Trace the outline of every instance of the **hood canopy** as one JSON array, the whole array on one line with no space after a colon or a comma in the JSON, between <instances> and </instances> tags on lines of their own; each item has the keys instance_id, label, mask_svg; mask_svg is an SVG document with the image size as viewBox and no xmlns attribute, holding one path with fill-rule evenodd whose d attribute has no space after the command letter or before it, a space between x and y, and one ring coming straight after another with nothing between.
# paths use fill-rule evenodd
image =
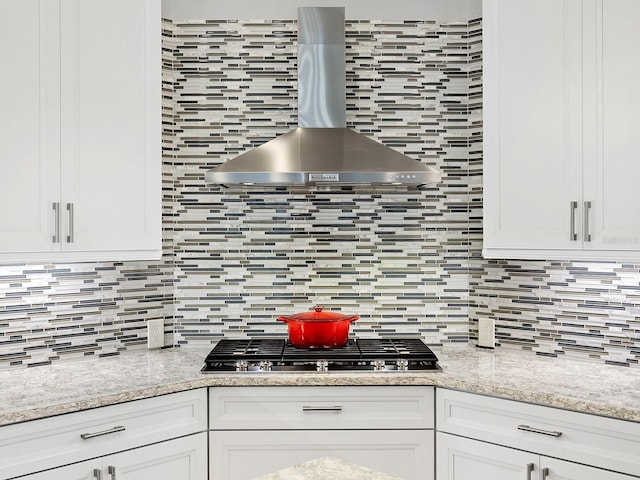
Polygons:
<instances>
[{"instance_id":1,"label":"hood canopy","mask_svg":"<svg viewBox=\"0 0 640 480\"><path fill-rule=\"evenodd\" d=\"M366 136L346 128L346 95L344 7L299 7L298 12L298 99L299 127L264 144L240 155L207 172L205 182L227 186L352 185L402 185L422 188L440 182L441 176L437 170L390 148Z\"/></svg>"}]
</instances>

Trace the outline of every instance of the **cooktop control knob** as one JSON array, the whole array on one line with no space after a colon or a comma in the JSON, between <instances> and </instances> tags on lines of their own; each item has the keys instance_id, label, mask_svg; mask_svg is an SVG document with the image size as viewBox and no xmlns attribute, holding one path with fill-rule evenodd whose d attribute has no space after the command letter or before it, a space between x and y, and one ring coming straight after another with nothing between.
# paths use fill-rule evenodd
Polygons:
<instances>
[{"instance_id":1,"label":"cooktop control knob","mask_svg":"<svg viewBox=\"0 0 640 480\"><path fill-rule=\"evenodd\" d=\"M271 361L261 361L260 364L260 371L267 371L267 372L272 370L272 365L273 365Z\"/></svg>"},{"instance_id":2,"label":"cooktop control knob","mask_svg":"<svg viewBox=\"0 0 640 480\"><path fill-rule=\"evenodd\" d=\"M235 365L236 367L236 371L248 371L248 364L247 360L238 360Z\"/></svg>"},{"instance_id":3,"label":"cooktop control knob","mask_svg":"<svg viewBox=\"0 0 640 480\"><path fill-rule=\"evenodd\" d=\"M409 363L407 359L398 359L396 362L397 370L404 371L408 370Z\"/></svg>"},{"instance_id":4,"label":"cooktop control knob","mask_svg":"<svg viewBox=\"0 0 640 480\"><path fill-rule=\"evenodd\" d=\"M376 371L381 371L385 370L385 361L383 360L375 360L372 362L373 370Z\"/></svg>"},{"instance_id":5,"label":"cooktop control knob","mask_svg":"<svg viewBox=\"0 0 640 480\"><path fill-rule=\"evenodd\" d=\"M317 360L316 365L316 367L317 371L324 372L328 371L328 367L329 363L327 360L321 359L322 360Z\"/></svg>"}]
</instances>

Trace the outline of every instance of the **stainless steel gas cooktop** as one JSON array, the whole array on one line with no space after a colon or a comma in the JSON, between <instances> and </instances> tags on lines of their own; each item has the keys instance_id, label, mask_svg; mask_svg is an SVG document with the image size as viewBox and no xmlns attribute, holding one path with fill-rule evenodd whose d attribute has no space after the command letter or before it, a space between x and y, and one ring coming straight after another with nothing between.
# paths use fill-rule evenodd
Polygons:
<instances>
[{"instance_id":1,"label":"stainless steel gas cooktop","mask_svg":"<svg viewBox=\"0 0 640 480\"><path fill-rule=\"evenodd\" d=\"M343 347L328 349L309 349L293 347L286 339L222 339L207 356L202 371L207 373L252 372L307 372L316 371L325 372L332 371L385 372L428 371L439 370L437 357L422 340L414 338L390 338L384 339L369 338L365 339L352 339Z\"/></svg>"}]
</instances>

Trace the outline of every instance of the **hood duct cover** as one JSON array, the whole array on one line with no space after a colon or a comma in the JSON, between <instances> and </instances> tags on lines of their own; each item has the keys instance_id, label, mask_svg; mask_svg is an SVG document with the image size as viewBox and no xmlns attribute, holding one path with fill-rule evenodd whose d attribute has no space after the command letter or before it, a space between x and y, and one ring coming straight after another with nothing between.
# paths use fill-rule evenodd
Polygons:
<instances>
[{"instance_id":1,"label":"hood duct cover","mask_svg":"<svg viewBox=\"0 0 640 480\"><path fill-rule=\"evenodd\" d=\"M344 7L299 7L298 12L298 128L238 156L205 173L205 182L225 186L254 186L338 185L402 185L422 188L439 182L442 178L438 171L416 160L404 155L346 127L346 95Z\"/></svg>"}]
</instances>

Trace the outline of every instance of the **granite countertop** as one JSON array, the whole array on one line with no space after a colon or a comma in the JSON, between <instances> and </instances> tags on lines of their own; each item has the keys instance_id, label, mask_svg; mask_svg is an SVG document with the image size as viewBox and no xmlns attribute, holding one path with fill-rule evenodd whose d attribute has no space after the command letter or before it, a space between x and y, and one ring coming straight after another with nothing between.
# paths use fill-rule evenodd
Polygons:
<instances>
[{"instance_id":1,"label":"granite countertop","mask_svg":"<svg viewBox=\"0 0 640 480\"><path fill-rule=\"evenodd\" d=\"M351 464L335 458L329 457L323 457L313 460L260 477L254 480L401 480L396 477L394 477L359 466Z\"/></svg>"},{"instance_id":2,"label":"granite countertop","mask_svg":"<svg viewBox=\"0 0 640 480\"><path fill-rule=\"evenodd\" d=\"M0 371L0 425L4 425L180 391L210 386L303 385L431 385L529 402L587 413L640 422L640 369L568 359L536 356L529 352L504 348L489 350L466 346L432 347L443 370L424 373L340 373L334 372L286 373L200 374L204 359L213 346L127 352L118 356L4 371Z\"/></svg>"}]
</instances>

